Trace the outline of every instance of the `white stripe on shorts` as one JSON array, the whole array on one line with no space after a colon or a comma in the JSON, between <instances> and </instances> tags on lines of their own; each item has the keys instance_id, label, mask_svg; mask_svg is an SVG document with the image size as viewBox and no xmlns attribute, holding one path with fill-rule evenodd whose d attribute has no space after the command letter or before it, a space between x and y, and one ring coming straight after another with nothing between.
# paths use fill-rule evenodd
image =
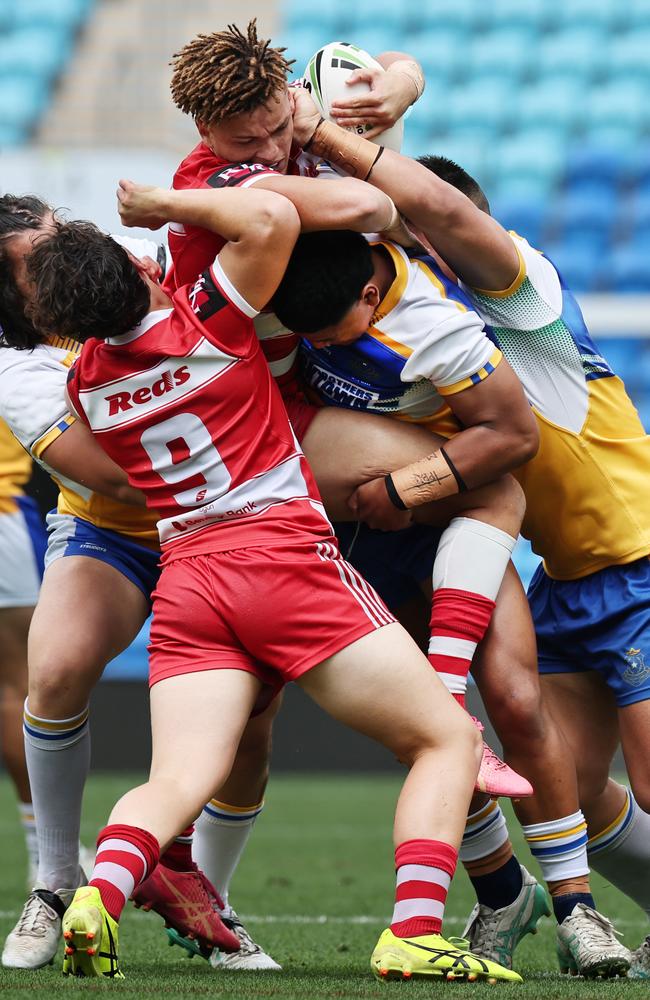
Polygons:
<instances>
[{"instance_id":1,"label":"white stripe on shorts","mask_svg":"<svg viewBox=\"0 0 650 1000\"><path fill-rule=\"evenodd\" d=\"M337 548L332 542L316 543L318 557L323 561L333 562L336 567L343 585L348 589L372 623L377 628L392 622L394 618L383 607L379 598L352 566L341 557Z\"/></svg>"}]
</instances>

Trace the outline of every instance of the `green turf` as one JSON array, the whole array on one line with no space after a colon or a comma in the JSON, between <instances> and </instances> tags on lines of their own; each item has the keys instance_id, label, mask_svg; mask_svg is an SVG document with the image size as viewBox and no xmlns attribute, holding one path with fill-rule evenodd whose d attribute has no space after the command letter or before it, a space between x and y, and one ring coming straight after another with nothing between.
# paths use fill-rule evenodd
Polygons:
<instances>
[{"instance_id":1,"label":"green turf","mask_svg":"<svg viewBox=\"0 0 650 1000\"><path fill-rule=\"evenodd\" d=\"M274 777L267 792L267 807L258 824L233 888L232 901L255 936L284 967L283 973L216 973L201 959L187 960L179 948L168 948L160 918L128 908L121 924L121 952L126 981L116 983L63 979L58 964L35 973L0 969L0 996L21 997L33 991L52 998L75 992L117 992L122 998L157 997L296 998L394 997L463 994L480 1000L501 990L522 1000L648 998L650 984L625 981L595 983L567 979L556 972L553 922L545 920L537 937L528 937L518 949L516 965L526 980L524 986L496 986L436 982L376 983L367 968L370 953L391 912L393 892L391 818L399 782L393 777L338 777L314 775L308 778ZM10 785L0 780L0 833L3 850L0 932L3 937L15 921L24 898L24 851ZM127 776L93 776L86 792L83 838L90 844L117 796L134 782ZM616 919L628 945L635 948L647 930L642 911L595 878L594 887L601 909ZM471 888L461 871L454 882L447 911L446 933L458 935L473 902ZM535 870L524 846L520 858Z\"/></svg>"}]
</instances>

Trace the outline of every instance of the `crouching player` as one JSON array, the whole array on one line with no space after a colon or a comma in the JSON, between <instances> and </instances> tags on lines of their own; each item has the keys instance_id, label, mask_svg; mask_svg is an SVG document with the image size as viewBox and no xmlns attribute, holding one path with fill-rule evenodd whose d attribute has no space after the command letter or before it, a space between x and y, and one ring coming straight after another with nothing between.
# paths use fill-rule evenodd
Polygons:
<instances>
[{"instance_id":1,"label":"crouching player","mask_svg":"<svg viewBox=\"0 0 650 1000\"><path fill-rule=\"evenodd\" d=\"M397 893L392 925L382 934L371 962L376 975L446 975L519 981L518 975L454 949L440 935L445 899L480 758L480 737L411 641L371 589L341 557L310 474L258 345L251 319L275 290L299 232L298 214L287 200L270 192L133 190L127 183L121 196L141 198L143 222L158 218L203 225L225 234L230 241L194 285L181 288L171 301L124 250L88 224L70 223L39 243L27 262L26 287L35 326L65 332L68 315L86 345L68 383L72 402L110 456L119 460L159 514L164 568L154 598L151 655L153 758L150 780L121 798L99 838L97 860L89 885L79 889L64 919L68 969L75 974L119 976L117 921L133 886L146 877L164 847L193 819L226 777L247 718L289 680L295 680L331 714L382 742L411 767L397 806L395 822ZM214 769L186 769L187 758L214 762ZM368 690L373 691L373 712L368 712Z\"/></svg>"}]
</instances>

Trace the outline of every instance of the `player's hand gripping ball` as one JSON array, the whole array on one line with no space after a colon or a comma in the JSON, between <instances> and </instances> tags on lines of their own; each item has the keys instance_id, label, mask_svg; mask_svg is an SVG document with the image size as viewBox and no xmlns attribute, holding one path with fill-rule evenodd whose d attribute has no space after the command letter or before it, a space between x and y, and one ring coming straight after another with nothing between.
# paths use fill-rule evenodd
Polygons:
<instances>
[{"instance_id":1,"label":"player's hand gripping ball","mask_svg":"<svg viewBox=\"0 0 650 1000\"><path fill-rule=\"evenodd\" d=\"M412 84L399 74L387 73L375 59L362 49L348 43L333 42L319 49L309 60L303 75L303 86L309 91L316 106L324 118L370 139L380 145L400 151L403 135L403 113L412 99Z\"/></svg>"}]
</instances>

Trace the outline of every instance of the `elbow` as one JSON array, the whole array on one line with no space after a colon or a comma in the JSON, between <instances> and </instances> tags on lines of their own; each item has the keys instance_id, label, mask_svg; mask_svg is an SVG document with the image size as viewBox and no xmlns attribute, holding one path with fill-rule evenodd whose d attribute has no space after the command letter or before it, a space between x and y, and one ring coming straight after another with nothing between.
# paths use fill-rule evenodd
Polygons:
<instances>
[{"instance_id":1,"label":"elbow","mask_svg":"<svg viewBox=\"0 0 650 1000\"><path fill-rule=\"evenodd\" d=\"M513 441L513 445L512 452L514 460L511 467L515 468L525 464L533 459L537 454L539 447L539 433L536 421L531 412L530 417L520 429Z\"/></svg>"},{"instance_id":2,"label":"elbow","mask_svg":"<svg viewBox=\"0 0 650 1000\"><path fill-rule=\"evenodd\" d=\"M269 242L277 239L279 235L289 240L296 240L300 230L300 218L297 210L291 201L285 197L271 192L264 192L265 195L272 195L265 199L263 207L258 210L252 223L249 237L257 242Z\"/></svg>"}]
</instances>

